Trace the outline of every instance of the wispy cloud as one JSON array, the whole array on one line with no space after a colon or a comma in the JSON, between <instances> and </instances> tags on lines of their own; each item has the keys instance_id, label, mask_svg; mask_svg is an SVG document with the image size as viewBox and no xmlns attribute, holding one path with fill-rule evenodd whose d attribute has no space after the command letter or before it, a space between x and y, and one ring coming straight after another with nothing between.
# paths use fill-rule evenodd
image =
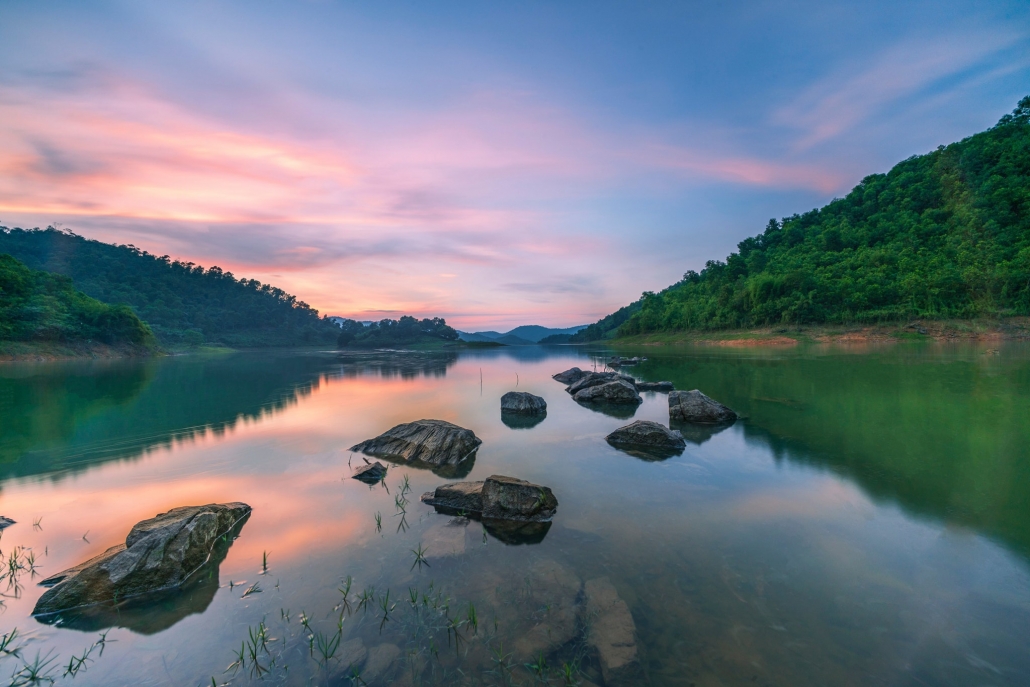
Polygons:
<instances>
[{"instance_id":1,"label":"wispy cloud","mask_svg":"<svg viewBox=\"0 0 1030 687\"><path fill-rule=\"evenodd\" d=\"M799 152L836 137L894 104L916 95L949 79L973 77L984 71L998 71L998 67L989 59L1004 53L1015 44L1027 40L1027 35L1013 30L994 30L906 40L895 45L869 60L857 63L829 74L807 88L795 100L774 112L773 123L796 129L801 133L794 146Z\"/></svg>"}]
</instances>

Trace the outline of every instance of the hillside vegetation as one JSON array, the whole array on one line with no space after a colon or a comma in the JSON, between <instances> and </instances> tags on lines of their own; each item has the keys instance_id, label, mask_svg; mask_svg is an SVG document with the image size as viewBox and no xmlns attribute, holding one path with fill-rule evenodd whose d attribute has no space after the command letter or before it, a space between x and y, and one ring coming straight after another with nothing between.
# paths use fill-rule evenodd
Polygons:
<instances>
[{"instance_id":1,"label":"hillside vegetation","mask_svg":"<svg viewBox=\"0 0 1030 687\"><path fill-rule=\"evenodd\" d=\"M366 325L346 318L341 322L337 340L338 348L384 348L422 344L438 344L444 342L456 342L459 338L458 332L446 324L443 318L427 318L420 320L410 316L403 316L398 320L386 319Z\"/></svg>"},{"instance_id":2,"label":"hillside vegetation","mask_svg":"<svg viewBox=\"0 0 1030 687\"><path fill-rule=\"evenodd\" d=\"M770 222L762 234L743 240L725 262L709 261L701 272L687 271L683 280L659 293L648 292L636 303L593 325L572 340L583 341L653 332L742 328L776 324L863 323L919 318L967 318L1030 314L1030 99L1025 98L993 128L924 155L904 160L887 173L868 176L843 199L837 199L820 209Z\"/></svg>"},{"instance_id":3,"label":"hillside vegetation","mask_svg":"<svg viewBox=\"0 0 1030 687\"><path fill-rule=\"evenodd\" d=\"M161 343L193 345L208 342L240 347L283 346L333 344L340 332L339 327L303 302L279 289L255 280L239 279L217 267L205 268L143 251L133 246L106 244L52 228L27 230L0 227L0 253L8 253L32 268L68 276L78 290L105 303L126 304L151 327Z\"/></svg>"},{"instance_id":4,"label":"hillside vegetation","mask_svg":"<svg viewBox=\"0 0 1030 687\"><path fill-rule=\"evenodd\" d=\"M69 278L31 269L10 255L0 253L0 341L72 343L100 343L116 346L130 346L146 349L153 348L156 342L152 331L129 307L108 305L77 291Z\"/></svg>"}]
</instances>

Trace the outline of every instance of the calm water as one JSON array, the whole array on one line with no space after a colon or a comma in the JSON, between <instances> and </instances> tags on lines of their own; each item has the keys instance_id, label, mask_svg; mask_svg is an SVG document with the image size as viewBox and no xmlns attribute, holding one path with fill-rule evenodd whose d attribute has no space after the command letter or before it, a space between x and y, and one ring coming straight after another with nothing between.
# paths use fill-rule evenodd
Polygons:
<instances>
[{"instance_id":1,"label":"calm water","mask_svg":"<svg viewBox=\"0 0 1030 687\"><path fill-rule=\"evenodd\" d=\"M748 416L720 432L691 432L682 456L647 462L607 446L602 437L629 420L578 406L549 375L575 365L590 367L593 351L566 347L432 354L253 353L126 362L0 366L0 513L18 521L0 537L4 559L21 546L45 577L122 542L133 523L179 505L243 501L254 507L237 540L182 592L42 624L29 615L41 591L27 570L1 581L0 634L17 628L20 657L0 654L0 680L41 656L58 683L100 685L309 684L350 684L347 664L370 649L362 678L369 684L560 684L563 665L583 684L603 684L596 657L584 639L581 583L607 576L632 612L641 667L626 683L660 685L1030 685L1030 350L902 346L867 350L747 351L666 347L619 351L651 357L631 371L640 378L700 389ZM519 536L437 515L417 497L450 478L408 467L392 466L384 486L370 488L350 478L348 446L419 417L445 419L474 430L484 443L467 470L469 480L503 473L550 486L561 503L551 528ZM515 388L544 396L547 418L533 427L508 427L500 420L499 396ZM632 417L668 422L666 395L647 394ZM75 675L62 677L70 661L107 633ZM548 666L540 679L526 664L541 660Z\"/></svg>"}]
</instances>

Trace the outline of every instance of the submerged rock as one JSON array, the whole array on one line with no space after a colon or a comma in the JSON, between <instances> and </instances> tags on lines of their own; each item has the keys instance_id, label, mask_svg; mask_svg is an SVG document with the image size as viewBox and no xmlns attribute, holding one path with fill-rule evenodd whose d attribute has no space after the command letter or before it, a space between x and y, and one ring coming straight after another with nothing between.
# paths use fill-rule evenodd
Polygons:
<instances>
[{"instance_id":1,"label":"submerged rock","mask_svg":"<svg viewBox=\"0 0 1030 687\"><path fill-rule=\"evenodd\" d=\"M547 487L533 484L516 478L494 475L481 482L454 483L438 487L435 491L423 494L421 501L439 508L479 515L484 519L523 521L545 521L554 516L558 503L551 490Z\"/></svg>"},{"instance_id":2,"label":"submerged rock","mask_svg":"<svg viewBox=\"0 0 1030 687\"><path fill-rule=\"evenodd\" d=\"M609 444L620 449L635 449L665 457L681 453L687 444L679 431L672 430L656 422L640 420L620 428L608 435L605 439Z\"/></svg>"},{"instance_id":3,"label":"submerged rock","mask_svg":"<svg viewBox=\"0 0 1030 687\"><path fill-rule=\"evenodd\" d=\"M447 518L445 522L441 522L433 525L423 532L422 541L429 559L435 559L453 556L458 556L464 554L466 550L466 529L469 519L461 517L456 518ZM441 517L436 518L440 521L445 519Z\"/></svg>"},{"instance_id":4,"label":"submerged rock","mask_svg":"<svg viewBox=\"0 0 1030 687\"><path fill-rule=\"evenodd\" d=\"M622 379L617 379L597 385L587 387L575 393L573 397L577 402L586 403L631 404L640 404L642 400L633 384Z\"/></svg>"},{"instance_id":5,"label":"submerged rock","mask_svg":"<svg viewBox=\"0 0 1030 687\"><path fill-rule=\"evenodd\" d=\"M674 391L669 394L669 402L670 422L687 422L705 424L716 424L734 422L739 414L695 389L690 391Z\"/></svg>"},{"instance_id":6,"label":"submerged rock","mask_svg":"<svg viewBox=\"0 0 1030 687\"><path fill-rule=\"evenodd\" d=\"M577 367L573 367L563 372L553 375L552 378L560 382L568 385L577 381L585 375L590 373L584 371Z\"/></svg>"},{"instance_id":7,"label":"submerged rock","mask_svg":"<svg viewBox=\"0 0 1030 687\"><path fill-rule=\"evenodd\" d=\"M380 644L368 650L364 668L361 672L361 680L366 684L372 684L381 679L387 684L387 680L396 672L401 654L400 648L394 644Z\"/></svg>"},{"instance_id":8,"label":"submerged rock","mask_svg":"<svg viewBox=\"0 0 1030 687\"><path fill-rule=\"evenodd\" d=\"M398 425L377 437L352 446L349 450L408 463L421 463L432 466L457 465L473 455L482 442L472 431L445 421L424 419L409 423Z\"/></svg>"},{"instance_id":9,"label":"submerged rock","mask_svg":"<svg viewBox=\"0 0 1030 687\"><path fill-rule=\"evenodd\" d=\"M45 579L39 584L50 587L37 602L32 615L50 614L68 609L121 599L180 586L209 560L216 542L250 514L251 507L241 502L177 508L136 524L127 536L126 541L83 563Z\"/></svg>"},{"instance_id":10,"label":"submerged rock","mask_svg":"<svg viewBox=\"0 0 1030 687\"><path fill-rule=\"evenodd\" d=\"M351 477L368 484L376 484L383 480L387 473L387 467L378 461L359 467Z\"/></svg>"},{"instance_id":11,"label":"submerged rock","mask_svg":"<svg viewBox=\"0 0 1030 687\"><path fill-rule=\"evenodd\" d=\"M584 587L584 620L587 627L587 642L596 649L605 683L624 678L637 665L637 649L635 641L635 624L627 604L622 600L608 577L602 577L587 581Z\"/></svg>"},{"instance_id":12,"label":"submerged rock","mask_svg":"<svg viewBox=\"0 0 1030 687\"><path fill-rule=\"evenodd\" d=\"M636 382L635 385L638 391L647 391L670 392L674 390L674 386L672 382L666 381L661 381L657 382Z\"/></svg>"},{"instance_id":13,"label":"submerged rock","mask_svg":"<svg viewBox=\"0 0 1030 687\"><path fill-rule=\"evenodd\" d=\"M546 401L541 397L525 392L516 392L512 391L503 395L501 399L501 407L502 413L509 413L535 415L545 413L547 406Z\"/></svg>"}]
</instances>

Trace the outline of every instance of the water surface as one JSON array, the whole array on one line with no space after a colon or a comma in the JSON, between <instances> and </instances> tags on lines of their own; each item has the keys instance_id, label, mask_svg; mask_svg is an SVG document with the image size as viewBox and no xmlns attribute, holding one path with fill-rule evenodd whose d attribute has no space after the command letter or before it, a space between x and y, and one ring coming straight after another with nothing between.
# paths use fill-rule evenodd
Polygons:
<instances>
[{"instance_id":1,"label":"water surface","mask_svg":"<svg viewBox=\"0 0 1030 687\"><path fill-rule=\"evenodd\" d=\"M138 684L362 684L346 670L356 645L395 662L361 677L369 684L558 684L563 666L581 684L604 684L583 608L582 583L607 577L632 614L640 664L621 683L661 685L797 684L1030 685L1030 456L1030 351L1017 345L995 349L905 345L890 348L751 351L666 347L619 351L650 358L629 371L640 379L699 389L748 416L728 429L685 428L687 450L666 460L644 460L607 446L603 436L634 418L668 422L666 395L648 392L637 410L616 413L579 406L549 376L573 365L591 367L607 352L566 346L438 353L267 352L138 361L4 365L0 372L0 513L18 521L0 537L3 555L31 553L42 577L74 565L123 540L132 524L175 506L244 500L255 509L238 536L182 591L40 623L29 614L42 590L27 569L0 582L5 593L0 634L18 630L21 655L0 657L0 679L41 655L58 681L103 685ZM550 486L561 504L550 528L529 532L499 531L437 514L417 497L454 476L394 465L384 484L372 488L348 478L355 460L346 447L419 417L444 419L474 430L484 445L460 472L471 480L503 473ZM499 397L516 388L544 396L549 410L543 422L510 425L501 420ZM61 674L101 636L106 637L74 676ZM245 650L262 626L255 662Z\"/></svg>"}]
</instances>

